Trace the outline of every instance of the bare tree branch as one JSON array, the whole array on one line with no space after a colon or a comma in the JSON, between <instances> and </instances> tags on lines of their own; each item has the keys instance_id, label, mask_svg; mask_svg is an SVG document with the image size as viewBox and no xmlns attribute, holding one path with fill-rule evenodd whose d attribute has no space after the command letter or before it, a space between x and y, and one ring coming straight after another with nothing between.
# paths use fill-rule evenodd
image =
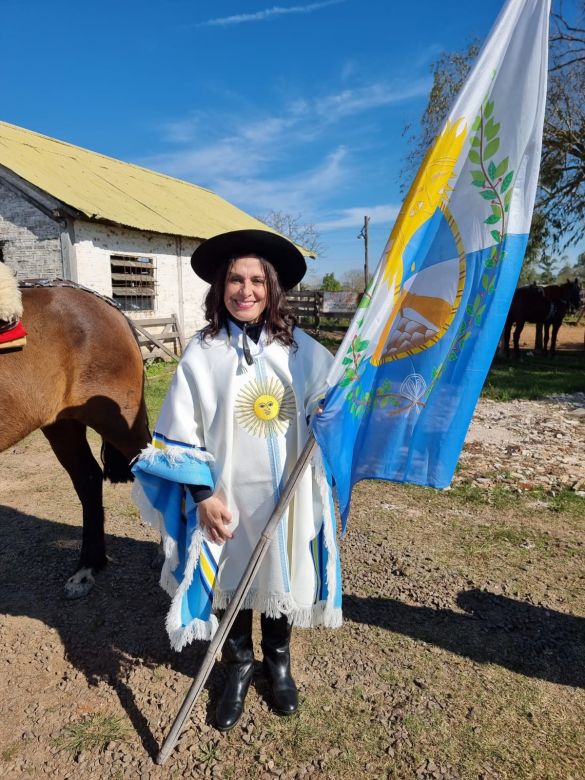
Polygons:
<instances>
[{"instance_id":1,"label":"bare tree branch","mask_svg":"<svg viewBox=\"0 0 585 780\"><path fill-rule=\"evenodd\" d=\"M265 214L255 217L265 224L287 237L297 244L308 250L313 254L323 256L325 253L320 233L315 224L303 222L302 214L291 214L281 211L271 210Z\"/></svg>"},{"instance_id":2,"label":"bare tree branch","mask_svg":"<svg viewBox=\"0 0 585 780\"><path fill-rule=\"evenodd\" d=\"M534 263L547 245L556 248L577 244L585 238L585 0L579 0L577 15L569 16L561 0L555 0L555 12L552 17L555 31L551 38L551 50L547 107L544 130L539 189L530 240L528 255ZM463 51L441 54L431 67L433 83L418 132L405 128L411 148L400 176L405 190L443 122L477 55L478 47L474 42Z\"/></svg>"}]
</instances>

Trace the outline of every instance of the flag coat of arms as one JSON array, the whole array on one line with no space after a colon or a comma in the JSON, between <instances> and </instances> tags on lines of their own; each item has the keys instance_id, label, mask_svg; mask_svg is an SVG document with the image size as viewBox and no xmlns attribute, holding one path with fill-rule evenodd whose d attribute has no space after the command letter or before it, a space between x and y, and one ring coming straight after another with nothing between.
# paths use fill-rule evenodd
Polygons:
<instances>
[{"instance_id":1,"label":"flag coat of arms","mask_svg":"<svg viewBox=\"0 0 585 780\"><path fill-rule=\"evenodd\" d=\"M331 368L323 412L314 420L314 433L335 481L343 523L347 519L352 486L361 479L374 478L445 488L450 484L464 439L503 327L522 264L531 221L539 170L546 94L550 0L509 0L503 9L443 127L426 156L402 206L375 273Z\"/></svg>"}]
</instances>

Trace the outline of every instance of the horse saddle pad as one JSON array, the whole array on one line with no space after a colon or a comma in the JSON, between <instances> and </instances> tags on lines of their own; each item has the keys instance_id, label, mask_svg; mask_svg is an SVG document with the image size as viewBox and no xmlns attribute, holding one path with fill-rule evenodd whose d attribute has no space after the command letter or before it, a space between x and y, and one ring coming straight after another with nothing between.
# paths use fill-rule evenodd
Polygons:
<instances>
[{"instance_id":1,"label":"horse saddle pad","mask_svg":"<svg viewBox=\"0 0 585 780\"><path fill-rule=\"evenodd\" d=\"M21 321L11 322L0 321L0 351L25 347L27 333Z\"/></svg>"}]
</instances>

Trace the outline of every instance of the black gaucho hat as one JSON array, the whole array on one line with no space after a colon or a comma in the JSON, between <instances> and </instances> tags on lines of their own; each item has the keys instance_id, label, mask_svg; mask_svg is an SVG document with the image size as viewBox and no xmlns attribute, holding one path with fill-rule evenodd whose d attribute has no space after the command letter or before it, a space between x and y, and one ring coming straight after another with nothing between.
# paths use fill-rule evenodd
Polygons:
<instances>
[{"instance_id":1,"label":"black gaucho hat","mask_svg":"<svg viewBox=\"0 0 585 780\"><path fill-rule=\"evenodd\" d=\"M194 252L191 259L192 268L198 276L210 284L214 282L218 272L230 258L252 254L260 256L272 264L276 271L283 290L289 290L299 283L306 272L306 263L303 255L291 241L273 232L256 229L244 229L219 234L204 241Z\"/></svg>"}]
</instances>

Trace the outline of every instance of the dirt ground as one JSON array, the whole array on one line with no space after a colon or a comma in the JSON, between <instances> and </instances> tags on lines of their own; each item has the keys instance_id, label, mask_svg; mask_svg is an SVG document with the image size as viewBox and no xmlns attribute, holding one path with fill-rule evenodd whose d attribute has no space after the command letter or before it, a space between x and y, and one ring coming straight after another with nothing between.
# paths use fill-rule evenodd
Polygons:
<instances>
[{"instance_id":1,"label":"dirt ground","mask_svg":"<svg viewBox=\"0 0 585 780\"><path fill-rule=\"evenodd\" d=\"M62 595L63 583L74 567L80 539L79 511L72 487L39 433L0 455L0 694L0 777L159 778L206 776L220 778L442 778L488 780L499 778L585 778L585 394L546 402L479 403L452 491L441 492L370 482L357 486L343 552L345 625L337 631L296 631L293 640L294 672L302 695L299 715L281 720L271 713L259 667L242 723L226 736L214 731L212 713L222 673L216 670L175 753L162 769L152 762L190 684L205 648L193 645L178 655L170 649L163 624L168 602L152 566L156 535L140 523L126 486L106 486L108 567L87 599L67 602Z\"/></svg>"},{"instance_id":2,"label":"dirt ground","mask_svg":"<svg viewBox=\"0 0 585 780\"><path fill-rule=\"evenodd\" d=\"M585 348L585 319L584 317L578 325L563 323L559 329L557 337L557 349L562 350L577 350ZM521 349L534 349L535 343L535 333L536 329L534 324L526 323L521 333L519 345Z\"/></svg>"}]
</instances>

